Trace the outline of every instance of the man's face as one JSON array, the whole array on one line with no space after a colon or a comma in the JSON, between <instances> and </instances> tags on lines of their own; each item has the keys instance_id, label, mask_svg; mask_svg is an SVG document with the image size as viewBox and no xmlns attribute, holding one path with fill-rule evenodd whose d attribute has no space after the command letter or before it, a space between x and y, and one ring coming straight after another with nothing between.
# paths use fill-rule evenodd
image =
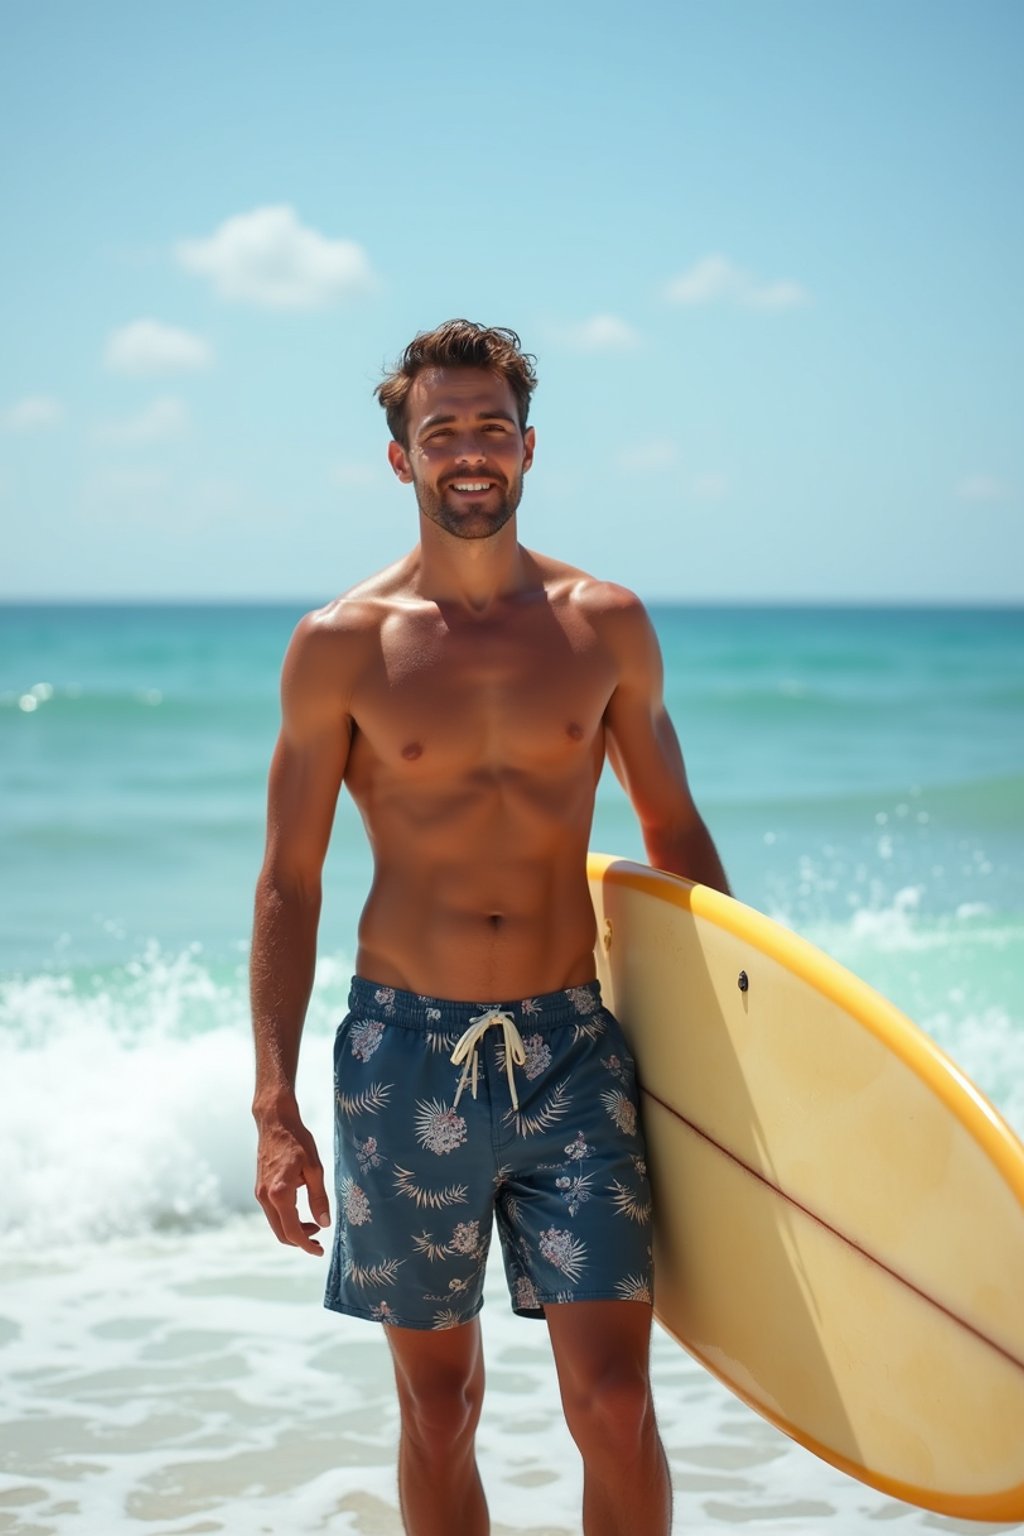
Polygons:
<instances>
[{"instance_id":1,"label":"man's face","mask_svg":"<svg viewBox=\"0 0 1024 1536\"><path fill-rule=\"evenodd\" d=\"M433 368L422 370L413 381L406 406L408 449L392 441L388 457L399 479L414 486L420 511L433 523L459 539L490 538L511 519L521 500L523 475L533 462L534 429L520 430L514 394L505 379L486 370L473 368Z\"/></svg>"}]
</instances>

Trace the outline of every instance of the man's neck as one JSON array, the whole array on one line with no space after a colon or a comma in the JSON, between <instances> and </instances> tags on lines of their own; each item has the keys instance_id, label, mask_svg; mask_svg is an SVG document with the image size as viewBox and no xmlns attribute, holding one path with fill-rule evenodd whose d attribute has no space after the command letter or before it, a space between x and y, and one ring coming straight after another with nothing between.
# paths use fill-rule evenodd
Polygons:
<instances>
[{"instance_id":1,"label":"man's neck","mask_svg":"<svg viewBox=\"0 0 1024 1536\"><path fill-rule=\"evenodd\" d=\"M483 614L497 601L523 589L531 583L530 567L526 553L519 544L514 516L492 537L477 539L459 539L421 516L420 558L417 587L422 597L457 605L477 614Z\"/></svg>"}]
</instances>

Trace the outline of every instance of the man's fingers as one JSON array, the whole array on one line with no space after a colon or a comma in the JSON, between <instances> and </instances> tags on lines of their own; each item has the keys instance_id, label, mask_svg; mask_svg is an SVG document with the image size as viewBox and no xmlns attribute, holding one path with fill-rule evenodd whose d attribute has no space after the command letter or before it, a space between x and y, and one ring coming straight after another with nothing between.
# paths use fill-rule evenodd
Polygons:
<instances>
[{"instance_id":1,"label":"man's fingers","mask_svg":"<svg viewBox=\"0 0 1024 1536\"><path fill-rule=\"evenodd\" d=\"M331 1220L329 1203L325 1188L323 1167L318 1160L305 1169L305 1180L310 1209L315 1220L321 1228L329 1226Z\"/></svg>"},{"instance_id":2,"label":"man's fingers","mask_svg":"<svg viewBox=\"0 0 1024 1536\"><path fill-rule=\"evenodd\" d=\"M304 1250L322 1257L324 1253L323 1245L312 1235L319 1233L319 1226L314 1222L302 1222L301 1226L306 1239L303 1245Z\"/></svg>"},{"instance_id":3,"label":"man's fingers","mask_svg":"<svg viewBox=\"0 0 1024 1536\"><path fill-rule=\"evenodd\" d=\"M323 1255L323 1248L314 1235L330 1223L330 1209L324 1182L324 1174L313 1139L301 1124L286 1129L282 1137L280 1127L261 1135L260 1176L256 1190L256 1196L278 1241L318 1255ZM302 1221L297 1206L298 1189L303 1185L306 1189L313 1221Z\"/></svg>"},{"instance_id":4,"label":"man's fingers","mask_svg":"<svg viewBox=\"0 0 1024 1536\"><path fill-rule=\"evenodd\" d=\"M321 1247L308 1236L306 1228L317 1230L312 1224L304 1224L300 1219L296 1203L297 1185L280 1179L270 1187L269 1198L277 1219L276 1224L280 1242L299 1247L308 1252L322 1253Z\"/></svg>"},{"instance_id":5,"label":"man's fingers","mask_svg":"<svg viewBox=\"0 0 1024 1536\"><path fill-rule=\"evenodd\" d=\"M265 1188L260 1183L255 1190L256 1198L263 1211L268 1222L279 1241L284 1241L280 1223L276 1210L273 1205Z\"/></svg>"}]
</instances>

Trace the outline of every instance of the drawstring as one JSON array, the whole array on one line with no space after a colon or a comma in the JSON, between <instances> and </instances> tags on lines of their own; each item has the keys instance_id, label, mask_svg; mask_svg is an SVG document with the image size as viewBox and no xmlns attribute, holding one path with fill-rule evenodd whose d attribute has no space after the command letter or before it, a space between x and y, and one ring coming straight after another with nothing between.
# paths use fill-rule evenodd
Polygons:
<instances>
[{"instance_id":1,"label":"drawstring","mask_svg":"<svg viewBox=\"0 0 1024 1536\"><path fill-rule=\"evenodd\" d=\"M519 1105L513 1073L513 1062L521 1067L526 1062L526 1051L512 1013L493 1008L470 1020L470 1025L456 1044L450 1059L454 1065L465 1063L452 1108L457 1107L467 1081L471 1081L472 1097L476 1099L478 1072L478 1046L487 1029L493 1025L501 1025L504 1033L505 1063L513 1109L518 1111Z\"/></svg>"}]
</instances>

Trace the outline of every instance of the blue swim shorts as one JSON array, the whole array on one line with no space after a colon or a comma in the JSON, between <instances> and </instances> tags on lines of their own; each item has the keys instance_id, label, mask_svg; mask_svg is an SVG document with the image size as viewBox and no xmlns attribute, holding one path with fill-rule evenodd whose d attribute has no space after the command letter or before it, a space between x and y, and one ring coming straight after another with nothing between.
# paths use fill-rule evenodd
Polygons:
<instances>
[{"instance_id":1,"label":"blue swim shorts","mask_svg":"<svg viewBox=\"0 0 1024 1536\"><path fill-rule=\"evenodd\" d=\"M585 1300L652 1300L651 1205L633 1061L616 1018L602 1006L598 982L520 1001L493 1003L448 1002L356 979L334 1045L336 1223L324 1305L337 1311L397 1326L434 1330L458 1325L479 1313L492 1224L496 1216L513 1308L520 1315L542 1318L544 1304Z\"/></svg>"}]
</instances>

